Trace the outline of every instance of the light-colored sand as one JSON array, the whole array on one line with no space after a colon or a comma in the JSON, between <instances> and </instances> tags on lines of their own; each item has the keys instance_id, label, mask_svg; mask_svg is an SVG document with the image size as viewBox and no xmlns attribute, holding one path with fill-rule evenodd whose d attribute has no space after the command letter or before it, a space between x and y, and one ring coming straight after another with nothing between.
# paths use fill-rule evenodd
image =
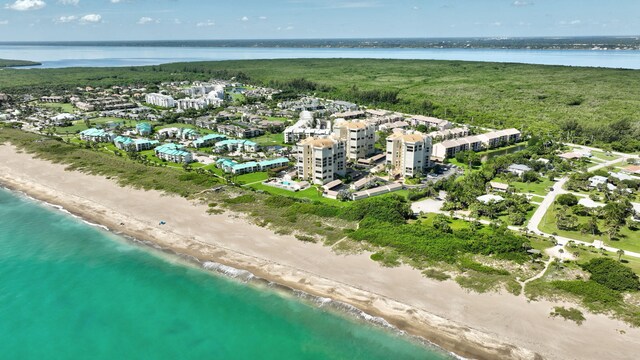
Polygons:
<instances>
[{"instance_id":1,"label":"light-colored sand","mask_svg":"<svg viewBox=\"0 0 640 360\"><path fill-rule=\"evenodd\" d=\"M190 254L202 260L211 260L252 272L260 277L313 294L349 303L372 315L381 316L394 325L410 333L421 336L447 349L467 357L493 359L497 358L614 359L635 359L640 352L640 331L602 315L585 314L588 320L582 325L548 317L554 303L544 301L529 303L524 297L498 293L484 294L469 293L452 281L439 282L425 278L419 271L403 266L396 268L383 268L368 258L368 254L350 255L337 255L322 245L301 242L290 236L279 236L266 229L252 225L234 214L206 215L206 206L194 204L184 199L155 192L120 187L112 180L64 170L64 166L36 159L9 146L0 146L0 183L25 192L36 198L64 206L67 210L113 229L138 238L152 241L181 253ZM163 226L157 225L160 220L168 222Z\"/></svg>"}]
</instances>

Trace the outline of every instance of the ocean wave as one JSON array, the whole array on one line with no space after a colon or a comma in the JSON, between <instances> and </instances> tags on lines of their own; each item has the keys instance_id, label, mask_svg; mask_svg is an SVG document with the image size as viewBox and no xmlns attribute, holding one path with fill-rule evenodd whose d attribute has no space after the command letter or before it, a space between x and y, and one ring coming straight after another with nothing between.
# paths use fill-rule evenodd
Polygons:
<instances>
[{"instance_id":1,"label":"ocean wave","mask_svg":"<svg viewBox=\"0 0 640 360\"><path fill-rule=\"evenodd\" d=\"M202 265L205 269L214 271L222 274L231 278L240 280L244 282L252 281L251 280L256 277L251 272L244 270L238 269L233 267L210 261L205 261Z\"/></svg>"}]
</instances>

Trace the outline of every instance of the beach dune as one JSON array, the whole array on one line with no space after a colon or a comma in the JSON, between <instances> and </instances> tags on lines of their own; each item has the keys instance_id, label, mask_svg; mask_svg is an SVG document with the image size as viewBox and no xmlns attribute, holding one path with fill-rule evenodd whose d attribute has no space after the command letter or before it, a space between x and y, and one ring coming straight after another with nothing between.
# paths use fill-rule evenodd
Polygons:
<instances>
[{"instance_id":1,"label":"beach dune","mask_svg":"<svg viewBox=\"0 0 640 360\"><path fill-rule=\"evenodd\" d=\"M337 255L329 247L298 241L294 237L277 235L267 229L251 224L240 214L208 215L206 206L155 191L147 191L119 187L115 181L78 172L65 171L65 166L34 158L7 145L0 145L0 184L26 193L35 198L58 205L92 222L106 226L110 229L204 261L213 261L251 272L261 278L315 295L334 299L354 306L373 316L378 316L410 334L422 337L463 357L486 359L634 359L640 351L640 330L603 315L585 314L587 320L581 325L548 316L550 311L559 304L547 301L529 302L526 298L505 293L476 294L461 288L453 281L438 282L424 277L419 271L406 266L386 268L369 259L369 254ZM162 219L167 225L158 225Z\"/></svg>"}]
</instances>

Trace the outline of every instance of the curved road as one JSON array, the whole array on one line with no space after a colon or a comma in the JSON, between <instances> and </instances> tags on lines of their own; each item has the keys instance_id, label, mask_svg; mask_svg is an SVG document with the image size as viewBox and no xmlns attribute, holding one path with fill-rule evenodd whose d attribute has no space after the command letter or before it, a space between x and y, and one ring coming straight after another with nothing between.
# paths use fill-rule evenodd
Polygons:
<instances>
[{"instance_id":1,"label":"curved road","mask_svg":"<svg viewBox=\"0 0 640 360\"><path fill-rule=\"evenodd\" d=\"M559 245L565 246L569 241L590 246L594 244L569 238L548 234L539 230L539 226L544 216L553 204L557 196L565 193L569 193L569 191L562 189L568 180L568 177L564 177L555 183L552 191L548 193L526 226L528 230L538 235L546 237L554 237ZM638 156L620 153L615 153L616 155L620 155L622 157L615 160L604 162L589 168L587 171L592 172L607 167L624 160ZM640 253L633 252L625 250L625 255L640 258ZM614 253L620 249L602 245L601 248ZM583 148L591 150L598 150L593 148L583 147Z\"/></svg>"}]
</instances>

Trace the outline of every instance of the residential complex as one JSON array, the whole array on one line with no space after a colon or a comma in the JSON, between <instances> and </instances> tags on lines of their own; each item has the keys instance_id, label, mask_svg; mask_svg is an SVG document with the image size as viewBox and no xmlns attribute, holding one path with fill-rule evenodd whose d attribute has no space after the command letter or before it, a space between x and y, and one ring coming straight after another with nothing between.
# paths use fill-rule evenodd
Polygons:
<instances>
[{"instance_id":1,"label":"residential complex","mask_svg":"<svg viewBox=\"0 0 640 360\"><path fill-rule=\"evenodd\" d=\"M101 143L102 142L111 142L114 137L114 134L106 131L102 129L91 128L80 132L80 138L85 141Z\"/></svg>"},{"instance_id":2,"label":"residential complex","mask_svg":"<svg viewBox=\"0 0 640 360\"><path fill-rule=\"evenodd\" d=\"M258 144L252 141L246 140L242 140L228 139L230 140L225 140L215 143L215 147L216 151L221 152L227 151L231 152L235 151L252 152L256 152L259 148Z\"/></svg>"},{"instance_id":3,"label":"residential complex","mask_svg":"<svg viewBox=\"0 0 640 360\"><path fill-rule=\"evenodd\" d=\"M252 161L243 163L239 163L234 160L222 158L216 161L216 166L222 169L226 172L238 175L262 171L269 171L267 170L288 166L289 162L289 158L280 158L261 161Z\"/></svg>"},{"instance_id":4,"label":"residential complex","mask_svg":"<svg viewBox=\"0 0 640 360\"><path fill-rule=\"evenodd\" d=\"M160 159L176 163L189 163L193 161L193 155L189 152L185 150L185 146L177 144L171 143L167 143L154 148L155 155Z\"/></svg>"},{"instance_id":5,"label":"residential complex","mask_svg":"<svg viewBox=\"0 0 640 360\"><path fill-rule=\"evenodd\" d=\"M311 181L316 184L323 185L334 180L339 176L344 176L346 173L346 141L334 138L321 138L311 137L301 141L296 147L297 159L297 172L300 179Z\"/></svg>"},{"instance_id":6,"label":"residential complex","mask_svg":"<svg viewBox=\"0 0 640 360\"><path fill-rule=\"evenodd\" d=\"M150 150L159 145L159 141L155 140L143 139L134 139L127 137L123 136L119 136L114 139L114 143L117 148L121 150L128 151L135 151L137 152L145 150Z\"/></svg>"},{"instance_id":7,"label":"residential complex","mask_svg":"<svg viewBox=\"0 0 640 360\"><path fill-rule=\"evenodd\" d=\"M394 133L387 138L387 163L391 168L390 173L395 176L405 177L413 177L419 174L424 174L431 165L430 159L432 152L432 141L429 136L418 132L412 133Z\"/></svg>"},{"instance_id":8,"label":"residential complex","mask_svg":"<svg viewBox=\"0 0 640 360\"><path fill-rule=\"evenodd\" d=\"M327 136L331 134L330 124L327 122L318 121L317 124L314 124L315 121L312 113L308 111L302 111L298 122L291 126L286 128L284 132L284 142L288 144L293 144L299 141L310 137L319 136Z\"/></svg>"},{"instance_id":9,"label":"residential complex","mask_svg":"<svg viewBox=\"0 0 640 360\"><path fill-rule=\"evenodd\" d=\"M479 151L485 149L489 149L520 141L521 133L516 129L506 129L473 136L468 136L447 140L437 143L433 147L433 159L439 161L454 157L458 152L467 151Z\"/></svg>"},{"instance_id":10,"label":"residential complex","mask_svg":"<svg viewBox=\"0 0 640 360\"><path fill-rule=\"evenodd\" d=\"M366 122L352 121L337 121L333 131L334 136L346 142L346 153L347 159L355 161L362 158L366 158L375 153L375 126Z\"/></svg>"},{"instance_id":11,"label":"residential complex","mask_svg":"<svg viewBox=\"0 0 640 360\"><path fill-rule=\"evenodd\" d=\"M218 134L209 134L197 139L192 142L193 147L197 149L204 147L209 147L219 142L227 139L228 138L224 135Z\"/></svg>"},{"instance_id":12,"label":"residential complex","mask_svg":"<svg viewBox=\"0 0 640 360\"><path fill-rule=\"evenodd\" d=\"M170 96L157 93L150 93L145 96L145 102L152 105L168 108L172 108L176 106L175 100Z\"/></svg>"}]
</instances>

